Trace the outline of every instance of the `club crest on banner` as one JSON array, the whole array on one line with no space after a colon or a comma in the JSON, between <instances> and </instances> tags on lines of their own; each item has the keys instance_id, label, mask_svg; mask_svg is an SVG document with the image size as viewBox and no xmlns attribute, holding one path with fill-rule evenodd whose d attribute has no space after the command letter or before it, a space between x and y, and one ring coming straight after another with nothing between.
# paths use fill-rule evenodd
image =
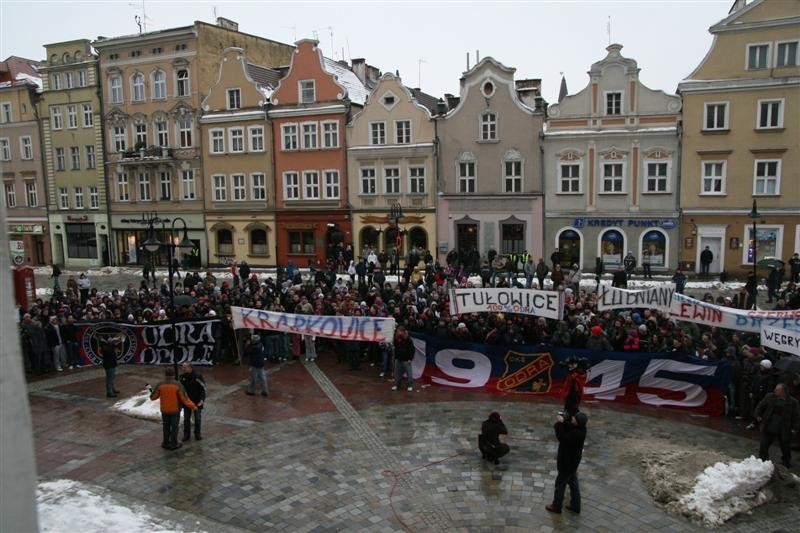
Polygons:
<instances>
[{"instance_id":1,"label":"club crest on banner","mask_svg":"<svg viewBox=\"0 0 800 533\"><path fill-rule=\"evenodd\" d=\"M131 362L135 353L137 353L138 341L134 331L129 328L123 327L115 323L107 322L102 322L89 326L82 339L82 343L85 355L91 360L92 364L98 365L102 364L102 359L101 348L104 342L113 342L117 356L118 362Z\"/></svg>"},{"instance_id":2,"label":"club crest on banner","mask_svg":"<svg viewBox=\"0 0 800 533\"><path fill-rule=\"evenodd\" d=\"M550 390L552 381L551 372L554 365L554 361L550 353L537 353L529 354L512 351L508 351L504 357L505 368L502 376L498 378L497 385L498 389L505 392L536 394L547 394Z\"/></svg>"}]
</instances>

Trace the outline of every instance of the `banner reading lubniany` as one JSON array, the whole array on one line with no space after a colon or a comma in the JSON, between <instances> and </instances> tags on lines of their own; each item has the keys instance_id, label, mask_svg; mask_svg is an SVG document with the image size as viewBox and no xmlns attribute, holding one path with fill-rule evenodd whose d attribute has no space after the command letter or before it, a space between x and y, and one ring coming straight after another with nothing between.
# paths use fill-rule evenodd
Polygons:
<instances>
[{"instance_id":1,"label":"banner reading lubniany","mask_svg":"<svg viewBox=\"0 0 800 533\"><path fill-rule=\"evenodd\" d=\"M231 312L234 329L250 328L255 329L265 329L344 340L349 340L392 343L396 324L395 318L346 316L308 315L276 312L240 307L231 307Z\"/></svg>"},{"instance_id":2,"label":"banner reading lubniany","mask_svg":"<svg viewBox=\"0 0 800 533\"><path fill-rule=\"evenodd\" d=\"M546 291L530 289L500 288L455 288L450 290L450 304L451 314L473 313L478 312L499 312L531 315L560 320L563 314L564 300L563 293L554 291Z\"/></svg>"},{"instance_id":3,"label":"banner reading lubniany","mask_svg":"<svg viewBox=\"0 0 800 533\"><path fill-rule=\"evenodd\" d=\"M762 324L761 329L761 345L783 352L800 356L800 331L791 331L786 329L778 328Z\"/></svg>"},{"instance_id":4,"label":"banner reading lubniany","mask_svg":"<svg viewBox=\"0 0 800 533\"><path fill-rule=\"evenodd\" d=\"M628 290L602 284L598 287L598 298L597 302L598 310L617 309L648 308L666 311L670 309L676 286L672 283L665 283L639 290Z\"/></svg>"}]
</instances>

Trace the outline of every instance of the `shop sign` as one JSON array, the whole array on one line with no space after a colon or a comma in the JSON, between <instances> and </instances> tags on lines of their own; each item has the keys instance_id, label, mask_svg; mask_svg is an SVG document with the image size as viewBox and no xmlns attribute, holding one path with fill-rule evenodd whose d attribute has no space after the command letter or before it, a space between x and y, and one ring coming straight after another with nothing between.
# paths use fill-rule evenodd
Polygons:
<instances>
[{"instance_id":1,"label":"shop sign","mask_svg":"<svg viewBox=\"0 0 800 533\"><path fill-rule=\"evenodd\" d=\"M66 217L67 221L74 222L85 222L89 220L89 219L88 215L69 215Z\"/></svg>"},{"instance_id":2,"label":"shop sign","mask_svg":"<svg viewBox=\"0 0 800 533\"><path fill-rule=\"evenodd\" d=\"M659 227L668 230L676 227L676 221L673 219L645 219L639 218L621 219L577 217L573 221L572 226L576 228L597 227L621 227L644 228L655 228Z\"/></svg>"},{"instance_id":3,"label":"shop sign","mask_svg":"<svg viewBox=\"0 0 800 533\"><path fill-rule=\"evenodd\" d=\"M20 240L12 240L9 241L11 260L14 265L22 265L24 262L24 241Z\"/></svg>"},{"instance_id":4,"label":"shop sign","mask_svg":"<svg viewBox=\"0 0 800 533\"><path fill-rule=\"evenodd\" d=\"M9 224L9 232L12 233L20 234L24 233L29 234L43 234L44 232L43 225L39 224Z\"/></svg>"}]
</instances>

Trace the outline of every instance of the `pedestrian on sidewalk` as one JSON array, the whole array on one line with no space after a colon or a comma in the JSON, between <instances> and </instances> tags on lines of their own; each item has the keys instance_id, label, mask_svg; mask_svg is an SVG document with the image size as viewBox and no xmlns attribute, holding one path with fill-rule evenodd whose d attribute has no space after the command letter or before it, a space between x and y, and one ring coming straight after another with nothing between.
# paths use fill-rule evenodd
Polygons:
<instances>
[{"instance_id":1,"label":"pedestrian on sidewalk","mask_svg":"<svg viewBox=\"0 0 800 533\"><path fill-rule=\"evenodd\" d=\"M577 471L582 458L582 454L586 433L588 418L584 413L579 412L573 416L557 415L554 427L555 434L559 443L557 455L557 476L555 482L554 497L551 504L546 505L546 510L553 513L561 513L566 487L569 486L571 495L570 504L566 505L567 509L575 513L580 513L581 507L581 498Z\"/></svg>"},{"instance_id":2,"label":"pedestrian on sidewalk","mask_svg":"<svg viewBox=\"0 0 800 533\"><path fill-rule=\"evenodd\" d=\"M412 361L414 356L415 350L413 343L409 336L408 332L404 326L398 326L395 335L394 343L395 361L395 380L392 389L394 391L398 390L402 381L404 373L406 376L407 391L413 391L413 374Z\"/></svg>"},{"instance_id":3,"label":"pedestrian on sidewalk","mask_svg":"<svg viewBox=\"0 0 800 533\"><path fill-rule=\"evenodd\" d=\"M251 339L245 349L245 355L248 361L249 365L250 376L248 388L246 394L252 396L256 394L257 385L260 385L262 396L268 396L268 387L265 369L265 356L262 343L259 335L252 335Z\"/></svg>"},{"instance_id":4,"label":"pedestrian on sidewalk","mask_svg":"<svg viewBox=\"0 0 800 533\"><path fill-rule=\"evenodd\" d=\"M150 396L151 401L160 400L160 409L162 416L163 437L161 446L165 449L174 450L183 446L177 440L180 418L180 412L183 407L187 407L192 410L198 408L186 394L182 386L177 382L174 369L170 366L165 368L165 381L158 384Z\"/></svg>"},{"instance_id":5,"label":"pedestrian on sidewalk","mask_svg":"<svg viewBox=\"0 0 800 533\"><path fill-rule=\"evenodd\" d=\"M190 400L195 404L197 408L193 410L185 405L183 406L184 426L183 436L182 440L186 441L190 439L191 431L191 422L192 414L194 414L194 428L195 440L202 440L201 429L201 417L202 411L206 397L206 385L203 376L195 371L191 363L185 361L182 365L182 373L180 377L180 382Z\"/></svg>"}]
</instances>

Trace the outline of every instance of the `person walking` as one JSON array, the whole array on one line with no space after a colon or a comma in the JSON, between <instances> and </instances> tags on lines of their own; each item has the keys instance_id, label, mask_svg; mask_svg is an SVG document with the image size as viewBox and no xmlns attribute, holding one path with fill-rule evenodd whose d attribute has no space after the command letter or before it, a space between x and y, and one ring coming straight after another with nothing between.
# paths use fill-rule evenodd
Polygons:
<instances>
[{"instance_id":1,"label":"person walking","mask_svg":"<svg viewBox=\"0 0 800 533\"><path fill-rule=\"evenodd\" d=\"M207 392L205 381L201 374L195 372L192 364L185 361L182 365L182 373L179 380L187 395L192 402L196 405L196 409L192 410L186 405L183 406L184 428L182 441L186 441L190 439L192 414L194 414L194 428L195 440L202 440L201 427L201 416Z\"/></svg>"},{"instance_id":2,"label":"person walking","mask_svg":"<svg viewBox=\"0 0 800 533\"><path fill-rule=\"evenodd\" d=\"M62 272L59 266L55 262L52 265L52 273L50 277L54 280L53 283L53 290L56 291L60 290L59 281L59 277L61 276Z\"/></svg>"},{"instance_id":3,"label":"person walking","mask_svg":"<svg viewBox=\"0 0 800 533\"><path fill-rule=\"evenodd\" d=\"M554 427L554 432L559 443L557 455L557 476L555 482L554 496L551 504L546 505L546 510L553 513L561 513L566 487L570 487L570 503L565 507L576 514L581 512L581 497L577 472L581 460L584 443L586 436L588 418L583 412L579 412L568 419L561 415L557 415Z\"/></svg>"},{"instance_id":4,"label":"person walking","mask_svg":"<svg viewBox=\"0 0 800 533\"><path fill-rule=\"evenodd\" d=\"M186 394L182 386L177 382L174 369L170 366L165 368L165 381L158 384L152 391L150 397L151 401L160 400L160 409L162 417L162 425L163 435L161 447L172 451L179 448L183 445L177 441L181 408L186 407L194 411L197 407Z\"/></svg>"},{"instance_id":5,"label":"person walking","mask_svg":"<svg viewBox=\"0 0 800 533\"><path fill-rule=\"evenodd\" d=\"M499 440L499 435L507 435L508 431L498 412L492 412L485 421L481 424L481 433L478 440L482 458L497 465L499 464L499 458L508 454L510 450L509 446Z\"/></svg>"},{"instance_id":6,"label":"person walking","mask_svg":"<svg viewBox=\"0 0 800 533\"><path fill-rule=\"evenodd\" d=\"M412 361L414 356L415 350L413 343L405 327L399 325L395 334L394 344L395 360L395 377L394 384L391 390L395 391L399 389L404 374L406 375L407 391L413 391L413 374Z\"/></svg>"},{"instance_id":7,"label":"person walking","mask_svg":"<svg viewBox=\"0 0 800 533\"><path fill-rule=\"evenodd\" d=\"M702 277L706 277L709 275L710 265L712 262L714 257L713 253L707 245L700 255L701 273Z\"/></svg>"},{"instance_id":8,"label":"person walking","mask_svg":"<svg viewBox=\"0 0 800 533\"><path fill-rule=\"evenodd\" d=\"M244 392L248 395L252 396L256 394L257 385L260 385L262 396L268 396L268 387L265 369L265 356L262 343L259 335L252 335L251 340L245 349L245 354L249 363L250 376L248 389Z\"/></svg>"},{"instance_id":9,"label":"person walking","mask_svg":"<svg viewBox=\"0 0 800 533\"><path fill-rule=\"evenodd\" d=\"M102 363L105 373L106 395L109 399L117 397L119 391L115 389L114 382L117 363L117 347L119 344L119 339L110 336L101 339L101 343L100 350L102 358Z\"/></svg>"},{"instance_id":10,"label":"person walking","mask_svg":"<svg viewBox=\"0 0 800 533\"><path fill-rule=\"evenodd\" d=\"M800 430L800 403L794 398L786 393L785 385L781 383L775 386L774 392L767 394L757 406L755 412L756 419L761 425L761 439L759 451L759 457L764 461L769 460L769 449L774 441L778 440L782 455L782 463L787 468L791 468L791 444L792 436Z\"/></svg>"}]
</instances>

